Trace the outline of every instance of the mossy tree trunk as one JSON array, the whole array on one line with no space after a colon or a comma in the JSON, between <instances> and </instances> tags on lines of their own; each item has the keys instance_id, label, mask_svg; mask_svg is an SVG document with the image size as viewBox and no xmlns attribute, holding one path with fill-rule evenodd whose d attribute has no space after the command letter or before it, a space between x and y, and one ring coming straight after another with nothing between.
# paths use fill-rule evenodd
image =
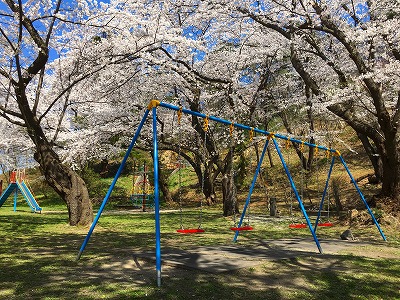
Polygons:
<instances>
[{"instance_id":1,"label":"mossy tree trunk","mask_svg":"<svg viewBox=\"0 0 400 300\"><path fill-rule=\"evenodd\" d=\"M86 185L82 178L68 166L62 164L58 156L45 142L36 146L36 151L34 155L35 159L39 163L41 171L44 175L48 184L55 190L66 203L69 215L69 225L74 226L79 225L84 226L89 225L93 220L93 210Z\"/></svg>"}]
</instances>

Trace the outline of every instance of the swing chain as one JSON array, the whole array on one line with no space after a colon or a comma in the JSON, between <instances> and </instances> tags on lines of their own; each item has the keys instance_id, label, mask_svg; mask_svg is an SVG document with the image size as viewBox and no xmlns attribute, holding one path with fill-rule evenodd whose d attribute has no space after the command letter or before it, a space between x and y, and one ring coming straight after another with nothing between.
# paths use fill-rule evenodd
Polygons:
<instances>
[{"instance_id":1,"label":"swing chain","mask_svg":"<svg viewBox=\"0 0 400 300\"><path fill-rule=\"evenodd\" d=\"M234 143L233 135L234 129L234 122L231 122L231 123L229 127L230 141L230 158L232 161L233 164L233 155L234 149L233 151ZM234 229L237 225L236 214L236 195L234 195L233 210L234 208L233 217L233 223ZM232 179L235 176L233 168L231 169L232 175Z\"/></svg>"},{"instance_id":2,"label":"swing chain","mask_svg":"<svg viewBox=\"0 0 400 300\"><path fill-rule=\"evenodd\" d=\"M200 205L199 224L198 229L202 229L202 222L203 204L203 200L205 181L205 174L207 170L207 164L205 164L205 166L204 171L202 175L201 190L203 194L200 198ZM203 145L205 152L207 149L206 147L207 143L207 139L208 121L208 116L207 116L204 121L204 145Z\"/></svg>"},{"instance_id":3,"label":"swing chain","mask_svg":"<svg viewBox=\"0 0 400 300\"><path fill-rule=\"evenodd\" d=\"M316 145L314 149L314 156L318 156L319 148L318 150L318 145Z\"/></svg>"},{"instance_id":4,"label":"swing chain","mask_svg":"<svg viewBox=\"0 0 400 300\"><path fill-rule=\"evenodd\" d=\"M208 114L204 120L203 129L206 133L208 131L209 127L209 118Z\"/></svg>"},{"instance_id":5,"label":"swing chain","mask_svg":"<svg viewBox=\"0 0 400 300\"><path fill-rule=\"evenodd\" d=\"M285 148L288 149L290 148L290 139L286 139L285 142Z\"/></svg>"},{"instance_id":6,"label":"swing chain","mask_svg":"<svg viewBox=\"0 0 400 300\"><path fill-rule=\"evenodd\" d=\"M230 138L231 137L233 136L234 128L234 123L232 122L229 127Z\"/></svg>"},{"instance_id":7,"label":"swing chain","mask_svg":"<svg viewBox=\"0 0 400 300\"><path fill-rule=\"evenodd\" d=\"M234 131L234 122L231 122L230 127L229 125L230 143L230 158L233 165L234 149L234 139L233 135ZM236 215L236 210L237 198L236 191L234 195L233 206L233 228L236 228L237 224ZM233 179L235 177L235 173L232 166L231 170L231 174Z\"/></svg>"},{"instance_id":8,"label":"swing chain","mask_svg":"<svg viewBox=\"0 0 400 300\"><path fill-rule=\"evenodd\" d=\"M251 127L251 129L249 133L249 138L250 142L252 142L254 137L254 127Z\"/></svg>"},{"instance_id":9,"label":"swing chain","mask_svg":"<svg viewBox=\"0 0 400 300\"><path fill-rule=\"evenodd\" d=\"M182 231L184 228L183 223L183 219L182 200L182 183L181 164L182 164L181 157L181 135L179 132L178 139L178 187L179 185L178 194L179 203L180 215L180 223ZM178 126L178 130L180 133L181 127L181 122L180 124L182 113L182 107L180 107L180 109L177 114Z\"/></svg>"},{"instance_id":10,"label":"swing chain","mask_svg":"<svg viewBox=\"0 0 400 300\"><path fill-rule=\"evenodd\" d=\"M177 117L178 125L182 124L181 123L182 113L182 109L184 108L180 107L177 113Z\"/></svg>"},{"instance_id":11,"label":"swing chain","mask_svg":"<svg viewBox=\"0 0 400 300\"><path fill-rule=\"evenodd\" d=\"M300 145L300 151L303 152L304 150L304 143L306 142L302 141Z\"/></svg>"},{"instance_id":12,"label":"swing chain","mask_svg":"<svg viewBox=\"0 0 400 300\"><path fill-rule=\"evenodd\" d=\"M327 148L325 151L325 156L328 160L331 156L331 154L329 150Z\"/></svg>"}]
</instances>

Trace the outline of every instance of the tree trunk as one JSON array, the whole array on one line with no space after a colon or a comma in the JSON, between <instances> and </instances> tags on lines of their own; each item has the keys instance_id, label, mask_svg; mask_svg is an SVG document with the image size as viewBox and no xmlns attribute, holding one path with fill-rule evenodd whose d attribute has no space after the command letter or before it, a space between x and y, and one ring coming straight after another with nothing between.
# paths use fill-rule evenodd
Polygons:
<instances>
[{"instance_id":1,"label":"tree trunk","mask_svg":"<svg viewBox=\"0 0 400 300\"><path fill-rule=\"evenodd\" d=\"M223 174L222 179L222 183L223 205L223 216L230 216L239 213L237 198L236 188L234 183L234 179L231 172Z\"/></svg>"},{"instance_id":2,"label":"tree trunk","mask_svg":"<svg viewBox=\"0 0 400 300\"><path fill-rule=\"evenodd\" d=\"M39 120L31 109L29 105L26 93L25 86L19 82L15 88L18 105L29 135L35 146L34 158L39 164L40 168L48 183L66 203L69 215L69 222L71 226L79 225L84 226L89 225L93 220L93 210L88 191L85 183L81 177L69 167L63 164L58 156L53 149L52 145L48 140L42 129Z\"/></svg>"},{"instance_id":3,"label":"tree trunk","mask_svg":"<svg viewBox=\"0 0 400 300\"><path fill-rule=\"evenodd\" d=\"M50 22L49 26L40 26L40 33L35 27L36 23L24 14L24 7L15 4L12 0L6 2L13 13L16 21L15 28L19 28L18 40L5 36L9 43L16 43L17 47L12 61L15 68L11 74L6 76L14 90L14 95L19 111L2 112L2 117L12 123L24 127L35 146L35 152L34 156L49 185L56 191L67 204L70 225L87 225L93 221L93 211L86 185L80 176L70 168L63 164L53 149L53 145L43 131L41 120L53 106L49 106L47 112L45 107L40 109L46 111L43 115L38 116L37 111L44 76L49 56L49 41L56 18L49 18ZM60 9L60 5L56 5L54 12L54 17ZM35 51L29 51L29 55L25 51L30 47L36 47ZM10 118L7 113L19 119ZM32 86L28 89L30 83L38 85Z\"/></svg>"},{"instance_id":4,"label":"tree trunk","mask_svg":"<svg viewBox=\"0 0 400 300\"><path fill-rule=\"evenodd\" d=\"M237 198L236 186L234 181L233 162L233 157L234 147L231 147L225 159L224 164L225 165L222 171L222 183L223 205L223 216L230 216L239 213Z\"/></svg>"},{"instance_id":5,"label":"tree trunk","mask_svg":"<svg viewBox=\"0 0 400 300\"><path fill-rule=\"evenodd\" d=\"M339 180L337 179L333 179L332 182L332 188L334 200L335 201L336 211L338 214L338 216L340 212L343 211L343 206L341 202L341 198L340 193L341 190ZM329 197L327 200L329 201ZM329 206L329 203L328 204Z\"/></svg>"},{"instance_id":6,"label":"tree trunk","mask_svg":"<svg viewBox=\"0 0 400 300\"><path fill-rule=\"evenodd\" d=\"M381 156L383 174L381 195L384 197L389 197L397 200L399 207L400 205L400 198L399 194L400 190L400 164L399 153L397 149L397 142L395 137L393 140L385 140L385 152L380 154Z\"/></svg>"},{"instance_id":7,"label":"tree trunk","mask_svg":"<svg viewBox=\"0 0 400 300\"><path fill-rule=\"evenodd\" d=\"M371 156L375 160L371 160L374 167L374 171L382 172L382 187L380 195L377 197L388 197L394 199L400 207L400 159L398 147L398 138L396 133L397 128L384 122L377 129L369 125L371 124L359 122L352 112L352 103L346 102L329 106L328 109L340 117L357 132L358 136L361 137L365 136L372 140L376 153L375 155ZM367 144L366 152L369 153L370 143L365 144L365 139L361 139L364 149ZM379 173L375 175L379 178Z\"/></svg>"},{"instance_id":8,"label":"tree trunk","mask_svg":"<svg viewBox=\"0 0 400 300\"><path fill-rule=\"evenodd\" d=\"M381 182L383 178L383 171L382 160L380 159L380 155L377 152L375 148L370 142L370 141L367 136L360 132L356 132L359 138L362 143L365 150L371 162L374 169L374 173L379 182Z\"/></svg>"},{"instance_id":9,"label":"tree trunk","mask_svg":"<svg viewBox=\"0 0 400 300\"><path fill-rule=\"evenodd\" d=\"M306 170L308 165L308 161L306 157L303 152L303 151L298 143L292 142L292 145L295 151L301 162L302 167ZM280 117L286 130L289 134L293 134L293 132L289 123L289 121L287 115L285 111L281 111L279 114Z\"/></svg>"},{"instance_id":10,"label":"tree trunk","mask_svg":"<svg viewBox=\"0 0 400 300\"><path fill-rule=\"evenodd\" d=\"M204 195L206 200L206 204L210 206L211 205L215 203L216 203L216 195L215 191L214 180L212 180L212 177L209 168L211 168L210 164L207 164L206 168L202 174L203 178L202 177L200 182L202 188L202 192Z\"/></svg>"},{"instance_id":11,"label":"tree trunk","mask_svg":"<svg viewBox=\"0 0 400 300\"><path fill-rule=\"evenodd\" d=\"M275 197L271 197L269 201L270 212L270 216L276 216L277 212L277 199Z\"/></svg>"},{"instance_id":12,"label":"tree trunk","mask_svg":"<svg viewBox=\"0 0 400 300\"><path fill-rule=\"evenodd\" d=\"M172 196L170 190L169 190L167 181L164 174L161 169L161 163L159 166L159 183L161 191L163 195L164 199L165 202L170 203L172 202Z\"/></svg>"},{"instance_id":13,"label":"tree trunk","mask_svg":"<svg viewBox=\"0 0 400 300\"><path fill-rule=\"evenodd\" d=\"M58 156L51 148L48 144L43 141L43 142L36 144L36 150L34 157L39 164L40 168L48 183L60 196L66 203L69 215L69 222L71 226L79 225L84 226L89 225L93 220L93 211L86 184L80 176L70 168L62 164Z\"/></svg>"},{"instance_id":14,"label":"tree trunk","mask_svg":"<svg viewBox=\"0 0 400 300\"><path fill-rule=\"evenodd\" d=\"M202 162L200 157L193 152L194 159L189 155L183 152L179 153L189 162L196 174L200 189L206 200L207 205L211 205L216 202L216 198L214 182L211 178L210 173L208 170L209 167L213 167L209 164L206 164L203 172L202 167Z\"/></svg>"},{"instance_id":15,"label":"tree trunk","mask_svg":"<svg viewBox=\"0 0 400 300\"><path fill-rule=\"evenodd\" d=\"M381 195L394 198L396 202L400 207L400 151L398 134L400 122L400 92L390 84L390 88L376 73L375 65L381 66L380 62L382 55L393 56L398 62L400 55L393 43L389 42L388 45L371 42L361 43L357 40L357 36L349 34L349 29L353 29L359 25L357 16L352 16L356 26L352 22L348 22L348 28L343 23L337 22L337 10L331 11L325 2L313 1L311 5L314 11L312 21L303 15L295 15L307 21L300 22L298 27L293 23L287 27L268 21L270 17L255 13L243 7L237 8L241 13L251 18L260 25L278 32L290 42L291 62L293 67L314 95L326 100L332 98L319 88L325 83L316 78L315 73L309 72L307 66L308 57L324 61L337 75L337 86L344 88L354 84L353 79L358 73L360 86L366 90L359 95L354 95L353 99L335 103L326 108L344 120L358 133L371 140L376 149L375 155L370 157L375 170L377 178L382 177L382 190ZM334 40L340 47L341 51L345 51L349 59L348 63L354 66L341 69L342 64L340 58L336 60L332 55L326 55L326 43L317 44L318 38L312 38L312 32L317 34L324 33L324 37L333 38L330 43ZM313 48L301 47L302 43L296 40L301 38ZM376 45L380 45L380 56L375 55ZM365 139L363 143L367 153L369 146ZM371 12L371 19L377 21L376 16ZM371 108L364 97L369 97ZM392 91L397 93L396 100ZM291 17L294 10L290 10ZM369 49L365 52L367 44ZM334 53L332 52L330 48L328 53Z\"/></svg>"}]
</instances>

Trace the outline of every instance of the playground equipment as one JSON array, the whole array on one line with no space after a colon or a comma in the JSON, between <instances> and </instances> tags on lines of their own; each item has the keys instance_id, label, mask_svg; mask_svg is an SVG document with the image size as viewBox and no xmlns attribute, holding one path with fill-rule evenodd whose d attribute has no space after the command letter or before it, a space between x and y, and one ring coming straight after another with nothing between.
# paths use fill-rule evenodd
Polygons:
<instances>
[{"instance_id":1,"label":"playground equipment","mask_svg":"<svg viewBox=\"0 0 400 300\"><path fill-rule=\"evenodd\" d=\"M383 239L386 240L385 236L366 201L363 195L351 173L339 151L322 146L313 144L266 131L261 129L251 127L212 116L207 115L155 100L151 100L149 104L130 144L118 170L100 207L96 216L82 244L76 259L80 258L107 203L113 189L125 165L129 155L132 150L149 115L150 111L152 112L153 150L154 164L154 201L155 205L154 209L155 213L155 248L157 285L161 287L161 241L160 218L159 191L159 163L157 131L157 108L161 107L175 111L181 111L186 114L192 115L204 119L205 123L211 121L218 122L230 126L232 123L235 128L249 131L251 134L258 133L266 137L265 144L259 160L257 166L243 210L240 220L237 227L241 228L250 200L269 143L272 142L275 147L296 199L302 212L315 243L320 253L323 252L316 234L320 216L319 214L313 226L308 216L300 196L281 152L277 139L288 141L305 145L305 146L317 148L323 151L329 151L332 155L332 159L322 198L320 204L322 208L327 191L328 184L336 158L341 162L369 213L374 223L378 229ZM241 230L235 230L234 242L236 240Z\"/></svg>"},{"instance_id":2,"label":"playground equipment","mask_svg":"<svg viewBox=\"0 0 400 300\"><path fill-rule=\"evenodd\" d=\"M318 222L315 226L322 227L330 227L334 225L329 221L330 209L330 202L328 189L329 187L329 182L332 170L330 170L325 187L326 191L324 193L321 201L319 204L318 210L312 209L308 211L309 215L314 212L318 212ZM289 228L295 229L302 228L306 228L308 224L304 223L297 223L293 221L293 197L290 197L290 213L292 220L292 224L289 224ZM304 203L304 194L303 196L304 188L305 182L305 175L304 173L305 171L303 167L301 170L301 176L300 189L301 197ZM318 166L317 162L318 158L318 148L314 148L313 155L313 161L315 161L316 169L316 181L319 182L318 175ZM329 168L330 151L325 151L326 164ZM328 219L324 222L320 222L319 219L322 215L322 213L326 213ZM325 197L327 201L327 210L325 211L322 210L325 202ZM290 149L290 144L286 143L286 150ZM303 143L300 147L302 153L304 149ZM287 159L289 160L290 155Z\"/></svg>"},{"instance_id":3,"label":"playground equipment","mask_svg":"<svg viewBox=\"0 0 400 300\"><path fill-rule=\"evenodd\" d=\"M17 206L18 192L22 194L27 203L33 212L41 213L42 209L38 204L32 193L28 187L25 182L25 174L24 170L20 171L12 171L10 178L10 183L3 193L0 197L0 208L12 193L14 193L14 211L16 211Z\"/></svg>"},{"instance_id":4,"label":"playground equipment","mask_svg":"<svg viewBox=\"0 0 400 300\"><path fill-rule=\"evenodd\" d=\"M178 138L178 190L178 199L180 214L180 228L176 230L178 233L187 234L198 233L202 233L206 231L202 227L202 201L200 202L199 223L198 228L185 228L183 224L183 216L182 199L181 195L182 183L182 178L181 169L182 165L181 150L181 135L179 135ZM181 124L182 112L181 108L177 113L178 128L180 129ZM205 135L208 130L208 123L205 123L204 127ZM203 173L201 190L202 188L202 192L204 188L204 173ZM206 135L205 140L206 142Z\"/></svg>"},{"instance_id":5,"label":"playground equipment","mask_svg":"<svg viewBox=\"0 0 400 300\"><path fill-rule=\"evenodd\" d=\"M237 224L236 215L236 211L233 215L233 226L229 228L231 229L229 230L236 231L250 231L254 229L252 228L254 227L250 226L250 218L249 213L247 214L248 220L247 224L243 226L238 226ZM231 123L229 127L230 141L230 150L231 160L233 160L233 141L234 123ZM250 133L250 140L251 142L254 136L251 130ZM235 198L235 202L233 205L234 208L236 205L236 196Z\"/></svg>"},{"instance_id":6,"label":"playground equipment","mask_svg":"<svg viewBox=\"0 0 400 300\"><path fill-rule=\"evenodd\" d=\"M135 207L141 208L144 213L147 208L154 208L154 196L152 187L148 178L148 170L144 161L143 163L143 167L137 167L136 164L134 165L133 184L130 197L133 205Z\"/></svg>"}]
</instances>

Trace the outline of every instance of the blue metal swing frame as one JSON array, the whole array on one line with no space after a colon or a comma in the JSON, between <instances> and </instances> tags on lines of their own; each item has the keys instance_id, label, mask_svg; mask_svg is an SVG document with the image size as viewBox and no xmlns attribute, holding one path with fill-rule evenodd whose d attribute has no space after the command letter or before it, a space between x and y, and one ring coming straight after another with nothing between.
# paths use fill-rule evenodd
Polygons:
<instances>
[{"instance_id":1,"label":"blue metal swing frame","mask_svg":"<svg viewBox=\"0 0 400 300\"><path fill-rule=\"evenodd\" d=\"M150 111L152 112L153 150L153 154L154 160L153 164L154 170L154 201L155 223L155 246L157 286L161 286L161 241L160 218L159 179L159 162L157 132L157 107L161 107L206 119L241 129L258 133L267 137L263 150L254 175L238 226L238 228L241 228L255 185L268 146L271 140L274 145L299 205L319 252L323 252L316 234L318 224L325 197L328 189L329 181L336 158L338 158L344 167L364 204L372 218L374 223L378 229L383 240L387 240L375 217L339 151L337 150L295 139L282 135L269 132L264 130L233 122L212 116L210 116L156 100L151 100L136 131L117 172L108 190L89 230L80 248L77 258L79 260L102 213L108 201L110 196L132 150L149 115ZM278 143L276 139L279 139L323 150L332 154L332 159L325 186L320 204L320 209L314 227L309 218L286 163L284 159ZM241 230L235 230L234 241L236 241Z\"/></svg>"}]
</instances>

